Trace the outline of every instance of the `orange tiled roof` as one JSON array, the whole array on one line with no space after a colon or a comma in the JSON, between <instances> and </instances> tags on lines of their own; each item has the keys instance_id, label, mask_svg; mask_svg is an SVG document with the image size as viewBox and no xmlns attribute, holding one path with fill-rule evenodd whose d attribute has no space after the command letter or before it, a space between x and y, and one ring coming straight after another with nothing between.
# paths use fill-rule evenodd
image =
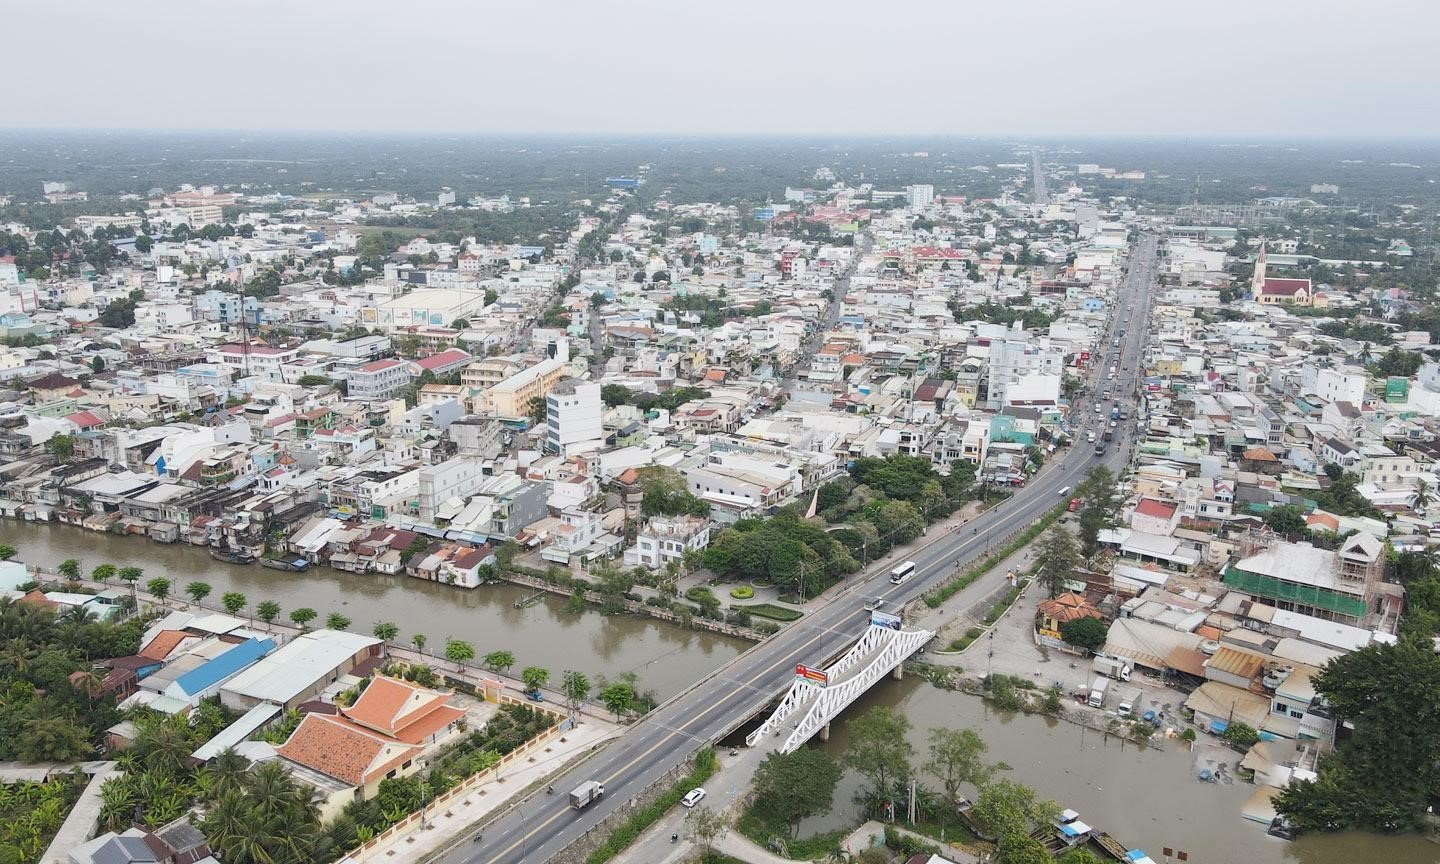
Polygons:
<instances>
[{"instance_id":1,"label":"orange tiled roof","mask_svg":"<svg viewBox=\"0 0 1440 864\"><path fill-rule=\"evenodd\" d=\"M341 714L354 723L406 743L418 743L464 715L464 711L446 704L448 694L377 674L351 707L341 709Z\"/></svg>"},{"instance_id":2,"label":"orange tiled roof","mask_svg":"<svg viewBox=\"0 0 1440 864\"><path fill-rule=\"evenodd\" d=\"M422 748L389 739L337 717L316 713L306 715L287 741L275 749L277 753L288 760L354 786L360 786L368 783L409 759L413 759L422 753Z\"/></svg>"},{"instance_id":3,"label":"orange tiled roof","mask_svg":"<svg viewBox=\"0 0 1440 864\"><path fill-rule=\"evenodd\" d=\"M1085 617L1101 618L1100 612L1082 595L1071 592L1061 593L1056 597L1042 601L1038 606L1039 611L1046 616L1058 622L1062 623Z\"/></svg>"},{"instance_id":4,"label":"orange tiled roof","mask_svg":"<svg viewBox=\"0 0 1440 864\"><path fill-rule=\"evenodd\" d=\"M177 630L164 630L159 633L139 651L139 656L158 661L162 661L182 642L189 636L186 632Z\"/></svg>"}]
</instances>

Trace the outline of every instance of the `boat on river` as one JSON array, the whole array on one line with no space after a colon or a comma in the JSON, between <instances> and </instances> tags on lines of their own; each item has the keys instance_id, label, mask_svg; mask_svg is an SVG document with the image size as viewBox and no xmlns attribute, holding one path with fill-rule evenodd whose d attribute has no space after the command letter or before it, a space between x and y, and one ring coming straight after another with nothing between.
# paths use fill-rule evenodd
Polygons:
<instances>
[{"instance_id":1,"label":"boat on river","mask_svg":"<svg viewBox=\"0 0 1440 864\"><path fill-rule=\"evenodd\" d=\"M310 562L302 557L296 556L289 558L261 558L259 562L263 567L288 572L303 572L310 566Z\"/></svg>"},{"instance_id":2,"label":"boat on river","mask_svg":"<svg viewBox=\"0 0 1440 864\"><path fill-rule=\"evenodd\" d=\"M256 562L256 556L243 550L215 547L211 546L209 550L210 556L216 560L234 564L250 564Z\"/></svg>"}]
</instances>

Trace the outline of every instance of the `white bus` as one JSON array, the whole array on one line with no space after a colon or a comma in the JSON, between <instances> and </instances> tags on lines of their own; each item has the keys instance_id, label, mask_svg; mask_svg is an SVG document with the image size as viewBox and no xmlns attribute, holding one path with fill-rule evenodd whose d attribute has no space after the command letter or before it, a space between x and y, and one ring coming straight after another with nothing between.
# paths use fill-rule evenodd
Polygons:
<instances>
[{"instance_id":1,"label":"white bus","mask_svg":"<svg viewBox=\"0 0 1440 864\"><path fill-rule=\"evenodd\" d=\"M901 584L909 579L915 573L916 565L913 561L906 561L891 570L890 581L893 584Z\"/></svg>"}]
</instances>

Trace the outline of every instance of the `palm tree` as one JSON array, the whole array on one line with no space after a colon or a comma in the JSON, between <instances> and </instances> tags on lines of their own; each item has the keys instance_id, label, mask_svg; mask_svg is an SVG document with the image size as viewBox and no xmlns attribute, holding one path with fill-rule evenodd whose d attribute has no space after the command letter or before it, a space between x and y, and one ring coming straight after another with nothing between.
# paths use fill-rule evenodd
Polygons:
<instances>
[{"instance_id":1,"label":"palm tree","mask_svg":"<svg viewBox=\"0 0 1440 864\"><path fill-rule=\"evenodd\" d=\"M206 800L216 800L230 790L243 788L250 765L249 760L235 752L234 748L226 748L206 765L201 771L209 777L210 787L210 795Z\"/></svg>"},{"instance_id":2,"label":"palm tree","mask_svg":"<svg viewBox=\"0 0 1440 864\"><path fill-rule=\"evenodd\" d=\"M93 668L80 675L76 675L71 681L76 690L86 696L88 700L92 702L102 693L105 677L101 672Z\"/></svg>"}]
</instances>

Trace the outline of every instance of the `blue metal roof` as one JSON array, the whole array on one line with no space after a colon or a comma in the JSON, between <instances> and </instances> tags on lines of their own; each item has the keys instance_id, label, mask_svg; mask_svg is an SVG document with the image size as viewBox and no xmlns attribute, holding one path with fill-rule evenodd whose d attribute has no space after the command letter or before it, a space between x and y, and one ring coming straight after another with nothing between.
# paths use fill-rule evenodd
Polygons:
<instances>
[{"instance_id":1,"label":"blue metal roof","mask_svg":"<svg viewBox=\"0 0 1440 864\"><path fill-rule=\"evenodd\" d=\"M253 638L243 643L239 644L217 657L179 676L174 683L184 692L192 696L231 677L274 650L274 640Z\"/></svg>"}]
</instances>

